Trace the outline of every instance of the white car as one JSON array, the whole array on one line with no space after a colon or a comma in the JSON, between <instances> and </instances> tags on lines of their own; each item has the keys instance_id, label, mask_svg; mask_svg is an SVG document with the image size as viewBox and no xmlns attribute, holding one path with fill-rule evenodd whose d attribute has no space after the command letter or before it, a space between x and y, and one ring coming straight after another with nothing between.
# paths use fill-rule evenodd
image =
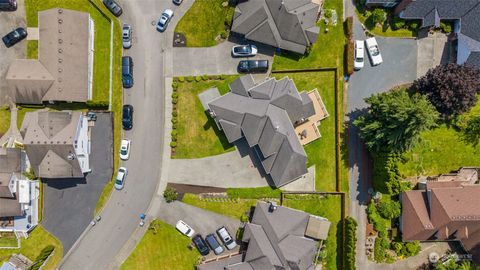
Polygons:
<instances>
[{"instance_id":1,"label":"white car","mask_svg":"<svg viewBox=\"0 0 480 270\"><path fill-rule=\"evenodd\" d=\"M127 169L124 167L120 167L117 173L117 175L115 181L115 189L120 190L124 187L127 174Z\"/></svg>"},{"instance_id":2,"label":"white car","mask_svg":"<svg viewBox=\"0 0 480 270\"><path fill-rule=\"evenodd\" d=\"M183 234L191 238L194 235L195 231L187 224L184 221L180 220L176 223L176 229Z\"/></svg>"},{"instance_id":3,"label":"white car","mask_svg":"<svg viewBox=\"0 0 480 270\"><path fill-rule=\"evenodd\" d=\"M356 40L355 43L355 51L354 68L355 70L359 70L364 67L364 42L360 40Z\"/></svg>"},{"instance_id":4,"label":"white car","mask_svg":"<svg viewBox=\"0 0 480 270\"><path fill-rule=\"evenodd\" d=\"M131 48L132 44L132 31L131 26L127 24L123 24L122 29L122 40L123 48L127 49Z\"/></svg>"},{"instance_id":5,"label":"white car","mask_svg":"<svg viewBox=\"0 0 480 270\"><path fill-rule=\"evenodd\" d=\"M252 45L237 45L232 47L232 56L235 57L245 57L254 56L257 54L258 50L256 46Z\"/></svg>"},{"instance_id":6,"label":"white car","mask_svg":"<svg viewBox=\"0 0 480 270\"><path fill-rule=\"evenodd\" d=\"M217 233L222 241L229 250L230 250L234 249L237 245L235 241L231 236L225 227L222 227L217 230Z\"/></svg>"},{"instance_id":7,"label":"white car","mask_svg":"<svg viewBox=\"0 0 480 270\"><path fill-rule=\"evenodd\" d=\"M120 152L120 158L123 160L128 160L130 155L130 149L131 141L127 139L122 139L121 143Z\"/></svg>"},{"instance_id":8,"label":"white car","mask_svg":"<svg viewBox=\"0 0 480 270\"><path fill-rule=\"evenodd\" d=\"M382 58L377 41L375 41L377 40L373 37L366 39L365 43L369 53L372 63L373 67L374 66L381 64L383 62Z\"/></svg>"},{"instance_id":9,"label":"white car","mask_svg":"<svg viewBox=\"0 0 480 270\"><path fill-rule=\"evenodd\" d=\"M164 32L166 29L170 21L173 16L174 15L172 10L170 9L165 9L162 14L157 24L156 29L161 32Z\"/></svg>"}]
</instances>

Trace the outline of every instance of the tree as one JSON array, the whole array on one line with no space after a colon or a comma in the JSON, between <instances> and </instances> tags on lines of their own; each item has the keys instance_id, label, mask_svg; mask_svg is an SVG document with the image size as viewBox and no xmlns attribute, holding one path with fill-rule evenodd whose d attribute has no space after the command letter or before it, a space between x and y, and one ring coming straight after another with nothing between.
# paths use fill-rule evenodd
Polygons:
<instances>
[{"instance_id":1,"label":"tree","mask_svg":"<svg viewBox=\"0 0 480 270\"><path fill-rule=\"evenodd\" d=\"M399 202L397 201L382 201L379 203L378 210L379 212L382 217L388 219L392 219L397 217L400 216L401 211L401 207Z\"/></svg>"},{"instance_id":2,"label":"tree","mask_svg":"<svg viewBox=\"0 0 480 270\"><path fill-rule=\"evenodd\" d=\"M400 153L409 149L418 141L420 133L435 126L438 118L438 114L435 109L428 101L425 97L417 94L410 96L404 89L401 89L374 95L365 99L366 103L370 105L367 113L359 117L354 121L354 125L358 127L360 137L364 140L366 145L371 152L396 152Z\"/></svg>"},{"instance_id":3,"label":"tree","mask_svg":"<svg viewBox=\"0 0 480 270\"><path fill-rule=\"evenodd\" d=\"M371 15L371 20L376 24L382 24L386 21L387 17L387 15L384 9L378 8L376 9L374 9Z\"/></svg>"},{"instance_id":4,"label":"tree","mask_svg":"<svg viewBox=\"0 0 480 270\"><path fill-rule=\"evenodd\" d=\"M477 146L480 142L480 116L476 116L468 120L466 126L464 130L463 136L465 141L472 144L473 146Z\"/></svg>"},{"instance_id":5,"label":"tree","mask_svg":"<svg viewBox=\"0 0 480 270\"><path fill-rule=\"evenodd\" d=\"M477 95L480 91L480 71L472 66L458 65L454 63L444 65L440 65L435 68L428 71L426 75L416 80L412 86L412 90L418 92L427 96L430 101L443 116L447 118L464 113L477 103Z\"/></svg>"},{"instance_id":6,"label":"tree","mask_svg":"<svg viewBox=\"0 0 480 270\"><path fill-rule=\"evenodd\" d=\"M171 187L167 187L164 191L163 195L167 203L168 203L172 202L176 200L178 195L177 191L173 188Z\"/></svg>"}]
</instances>

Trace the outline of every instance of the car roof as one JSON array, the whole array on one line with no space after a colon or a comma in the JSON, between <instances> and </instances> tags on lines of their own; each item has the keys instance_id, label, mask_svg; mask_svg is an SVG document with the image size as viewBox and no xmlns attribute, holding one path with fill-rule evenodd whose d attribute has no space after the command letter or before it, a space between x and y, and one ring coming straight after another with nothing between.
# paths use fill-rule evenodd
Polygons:
<instances>
[{"instance_id":1,"label":"car roof","mask_svg":"<svg viewBox=\"0 0 480 270\"><path fill-rule=\"evenodd\" d=\"M371 37L371 38L366 39L367 46L371 46L379 44L376 42L376 41L375 37Z\"/></svg>"},{"instance_id":2,"label":"car roof","mask_svg":"<svg viewBox=\"0 0 480 270\"><path fill-rule=\"evenodd\" d=\"M361 40L357 40L355 41L356 43L357 48L364 48L364 42Z\"/></svg>"},{"instance_id":3,"label":"car roof","mask_svg":"<svg viewBox=\"0 0 480 270\"><path fill-rule=\"evenodd\" d=\"M123 139L122 138L121 144L122 146L126 145L125 146L129 144L131 142L129 140Z\"/></svg>"}]
</instances>

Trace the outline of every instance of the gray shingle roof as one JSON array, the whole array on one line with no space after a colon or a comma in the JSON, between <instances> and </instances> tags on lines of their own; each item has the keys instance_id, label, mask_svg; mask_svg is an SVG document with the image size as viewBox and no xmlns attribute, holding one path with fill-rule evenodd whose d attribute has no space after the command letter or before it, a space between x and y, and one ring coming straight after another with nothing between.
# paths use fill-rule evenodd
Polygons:
<instances>
[{"instance_id":1,"label":"gray shingle roof","mask_svg":"<svg viewBox=\"0 0 480 270\"><path fill-rule=\"evenodd\" d=\"M75 154L75 150L74 141L81 115L81 112L75 111L62 111L60 112L46 111L27 112L22 125L21 131L24 141L25 149L29 158L32 168L37 176L45 178L61 178L84 177L77 159L69 159L70 156Z\"/></svg>"},{"instance_id":2,"label":"gray shingle roof","mask_svg":"<svg viewBox=\"0 0 480 270\"><path fill-rule=\"evenodd\" d=\"M252 0L239 3L236 8L232 27L232 31L242 34L248 39L302 54L305 52L306 47L315 42L319 33L319 29L316 25L317 16L319 11L319 6L309 0L285 0L281 1L275 0Z\"/></svg>"},{"instance_id":3,"label":"gray shingle roof","mask_svg":"<svg viewBox=\"0 0 480 270\"><path fill-rule=\"evenodd\" d=\"M18 177L21 172L21 150L14 148L0 148L0 217L5 217L18 216L22 214L21 206L18 201L18 197L10 188L9 186L11 178L16 176Z\"/></svg>"},{"instance_id":4,"label":"gray shingle roof","mask_svg":"<svg viewBox=\"0 0 480 270\"><path fill-rule=\"evenodd\" d=\"M315 113L312 102L306 93L298 93L294 83L288 77L278 80L271 78L257 85L256 86L250 74L239 78L230 84L231 92L208 103L208 107L214 114L214 119L224 131L229 143L245 137L250 147L257 147L261 154L261 162L266 172L270 174L276 186L281 186L294 180L306 173L306 154L295 133L293 123L309 117Z\"/></svg>"},{"instance_id":5,"label":"gray shingle roof","mask_svg":"<svg viewBox=\"0 0 480 270\"><path fill-rule=\"evenodd\" d=\"M476 52L472 52L468 58L466 62L466 64L475 66L479 68L480 68L480 51Z\"/></svg>"}]
</instances>

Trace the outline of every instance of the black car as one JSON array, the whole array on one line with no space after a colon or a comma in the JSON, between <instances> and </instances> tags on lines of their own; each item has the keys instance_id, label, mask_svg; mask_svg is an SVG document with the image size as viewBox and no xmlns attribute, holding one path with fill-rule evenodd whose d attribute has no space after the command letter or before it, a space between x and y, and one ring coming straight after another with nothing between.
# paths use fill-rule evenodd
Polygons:
<instances>
[{"instance_id":1,"label":"black car","mask_svg":"<svg viewBox=\"0 0 480 270\"><path fill-rule=\"evenodd\" d=\"M123 11L119 4L113 0L103 0L103 3L111 13L117 17L119 17L123 12Z\"/></svg>"},{"instance_id":2,"label":"black car","mask_svg":"<svg viewBox=\"0 0 480 270\"><path fill-rule=\"evenodd\" d=\"M212 249L216 255L218 255L224 252L224 250L218 241L215 235L213 234L208 234L205 239L208 244L211 250Z\"/></svg>"},{"instance_id":3,"label":"black car","mask_svg":"<svg viewBox=\"0 0 480 270\"><path fill-rule=\"evenodd\" d=\"M17 8L17 4L16 0L0 0L0 11L15 11Z\"/></svg>"},{"instance_id":4,"label":"black car","mask_svg":"<svg viewBox=\"0 0 480 270\"><path fill-rule=\"evenodd\" d=\"M122 59L122 79L123 87L126 88L130 88L132 87L134 83L133 76L133 61L131 57L129 56L123 56Z\"/></svg>"},{"instance_id":5,"label":"black car","mask_svg":"<svg viewBox=\"0 0 480 270\"><path fill-rule=\"evenodd\" d=\"M259 73L266 72L268 71L268 67L269 65L268 60L243 60L239 62L238 67L238 71L242 73Z\"/></svg>"},{"instance_id":6,"label":"black car","mask_svg":"<svg viewBox=\"0 0 480 270\"><path fill-rule=\"evenodd\" d=\"M205 256L209 254L209 249L205 241L200 234L196 234L198 235L194 236L192 240L195 245L200 253L201 255Z\"/></svg>"},{"instance_id":7,"label":"black car","mask_svg":"<svg viewBox=\"0 0 480 270\"><path fill-rule=\"evenodd\" d=\"M2 39L4 43L7 48L11 47L27 37L27 31L23 28L18 28L13 31L9 33L5 36Z\"/></svg>"},{"instance_id":8,"label":"black car","mask_svg":"<svg viewBox=\"0 0 480 270\"><path fill-rule=\"evenodd\" d=\"M129 130L132 129L133 125L133 114L134 110L132 105L125 104L127 105L123 105L122 118L122 123L123 127L125 130Z\"/></svg>"}]
</instances>

